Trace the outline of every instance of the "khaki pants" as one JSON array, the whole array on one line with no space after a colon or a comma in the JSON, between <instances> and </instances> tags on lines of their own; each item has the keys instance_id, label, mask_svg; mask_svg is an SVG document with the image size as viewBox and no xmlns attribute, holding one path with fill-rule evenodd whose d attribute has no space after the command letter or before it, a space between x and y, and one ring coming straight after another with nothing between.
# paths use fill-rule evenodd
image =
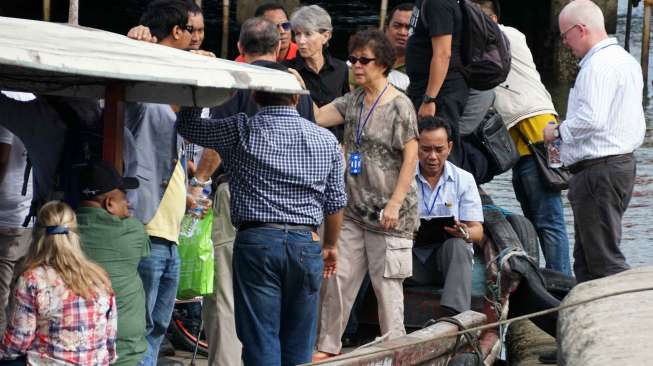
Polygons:
<instances>
[{"instance_id":1,"label":"khaki pants","mask_svg":"<svg viewBox=\"0 0 653 366\"><path fill-rule=\"evenodd\" d=\"M404 320L403 280L412 275L412 240L385 235L367 230L350 219L345 217L338 242L337 274L325 281L323 294L317 347L319 351L337 354L342 349L341 338L350 315L350 311L366 272L370 274L371 282L377 298L381 334L389 333L389 339L405 335Z\"/></svg>"},{"instance_id":2,"label":"khaki pants","mask_svg":"<svg viewBox=\"0 0 653 366\"><path fill-rule=\"evenodd\" d=\"M242 346L237 337L235 327L232 266L233 246L236 233L230 218L230 201L229 187L226 182L217 187L214 204L214 216L212 237L214 245L214 293L204 298L202 314L208 345L208 365L213 366L241 365Z\"/></svg>"},{"instance_id":3,"label":"khaki pants","mask_svg":"<svg viewBox=\"0 0 653 366\"><path fill-rule=\"evenodd\" d=\"M0 306L2 307L0 313L0 335L4 332L11 307L9 304L10 295L13 290L14 279L16 274L15 268L18 263L28 252L32 239L32 228L0 228Z\"/></svg>"}]
</instances>

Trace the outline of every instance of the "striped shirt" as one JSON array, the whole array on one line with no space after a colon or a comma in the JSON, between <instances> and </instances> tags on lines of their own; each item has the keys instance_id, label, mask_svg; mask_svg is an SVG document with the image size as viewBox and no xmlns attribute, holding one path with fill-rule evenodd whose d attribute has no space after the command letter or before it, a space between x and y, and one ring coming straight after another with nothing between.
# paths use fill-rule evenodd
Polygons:
<instances>
[{"instance_id":1,"label":"striped shirt","mask_svg":"<svg viewBox=\"0 0 653 366\"><path fill-rule=\"evenodd\" d=\"M178 116L178 132L186 139L207 148L215 149L220 155L230 176L232 219L235 226L247 221L302 224L317 226L323 222L325 212L328 216L345 207L347 200L344 184L344 162L337 140L330 132L301 117L293 107L263 107L257 114L249 118L243 113L222 119L201 119L199 109L183 108Z\"/></svg>"},{"instance_id":2,"label":"striped shirt","mask_svg":"<svg viewBox=\"0 0 653 366\"><path fill-rule=\"evenodd\" d=\"M561 159L564 165L568 166L580 161L614 155L629 153L642 144L646 128L642 103L643 82L640 64L611 37L596 44L580 61L580 70L574 85L569 94L567 116L559 128L562 140L561 151Z\"/></svg>"}]
</instances>

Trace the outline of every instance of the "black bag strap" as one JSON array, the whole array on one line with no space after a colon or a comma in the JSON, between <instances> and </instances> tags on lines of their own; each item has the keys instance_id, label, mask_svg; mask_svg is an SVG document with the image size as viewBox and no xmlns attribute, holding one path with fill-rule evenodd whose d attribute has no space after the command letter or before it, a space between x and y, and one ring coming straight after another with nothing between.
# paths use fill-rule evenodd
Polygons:
<instances>
[{"instance_id":1,"label":"black bag strap","mask_svg":"<svg viewBox=\"0 0 653 366\"><path fill-rule=\"evenodd\" d=\"M26 196L27 192L28 182L29 184L29 179L32 167L32 163L30 158L27 154L26 160L26 164L23 176L23 183L21 191L21 196Z\"/></svg>"}]
</instances>

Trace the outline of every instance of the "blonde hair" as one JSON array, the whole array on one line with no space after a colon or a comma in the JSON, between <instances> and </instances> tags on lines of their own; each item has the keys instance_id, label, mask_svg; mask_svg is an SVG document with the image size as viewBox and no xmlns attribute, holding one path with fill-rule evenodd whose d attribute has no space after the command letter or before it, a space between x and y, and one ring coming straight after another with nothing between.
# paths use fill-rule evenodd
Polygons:
<instances>
[{"instance_id":1,"label":"blonde hair","mask_svg":"<svg viewBox=\"0 0 653 366\"><path fill-rule=\"evenodd\" d=\"M67 204L59 201L52 201L45 204L39 211L37 220L38 224L35 234L35 238L25 263L25 272L41 266L48 266L54 269L62 279L66 286L76 294L88 300L95 298L99 291L112 293L111 283L105 271L100 266L86 258L81 248L75 213ZM46 227L67 227L67 233L57 234L47 234Z\"/></svg>"}]
</instances>

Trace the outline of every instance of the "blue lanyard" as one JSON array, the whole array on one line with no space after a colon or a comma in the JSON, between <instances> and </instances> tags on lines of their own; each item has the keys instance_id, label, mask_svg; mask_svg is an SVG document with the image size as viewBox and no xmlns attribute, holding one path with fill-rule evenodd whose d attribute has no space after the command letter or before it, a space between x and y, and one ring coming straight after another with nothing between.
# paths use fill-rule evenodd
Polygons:
<instances>
[{"instance_id":1,"label":"blue lanyard","mask_svg":"<svg viewBox=\"0 0 653 366\"><path fill-rule=\"evenodd\" d=\"M424 206L427 211L427 214L430 216L432 212L440 192L440 190L444 184L444 183L437 188L435 197L431 204L430 208L429 209L428 203L428 199L426 199L424 188L424 184L420 179L420 183L422 195L422 199Z\"/></svg>"},{"instance_id":2,"label":"blue lanyard","mask_svg":"<svg viewBox=\"0 0 653 366\"><path fill-rule=\"evenodd\" d=\"M355 141L356 148L360 148L360 143L364 128L378 103L383 95L387 89L390 83L387 83L382 91L376 99L372 105L365 119L361 125L361 122L364 105L364 96L361 103L358 121L356 130Z\"/></svg>"}]
</instances>

